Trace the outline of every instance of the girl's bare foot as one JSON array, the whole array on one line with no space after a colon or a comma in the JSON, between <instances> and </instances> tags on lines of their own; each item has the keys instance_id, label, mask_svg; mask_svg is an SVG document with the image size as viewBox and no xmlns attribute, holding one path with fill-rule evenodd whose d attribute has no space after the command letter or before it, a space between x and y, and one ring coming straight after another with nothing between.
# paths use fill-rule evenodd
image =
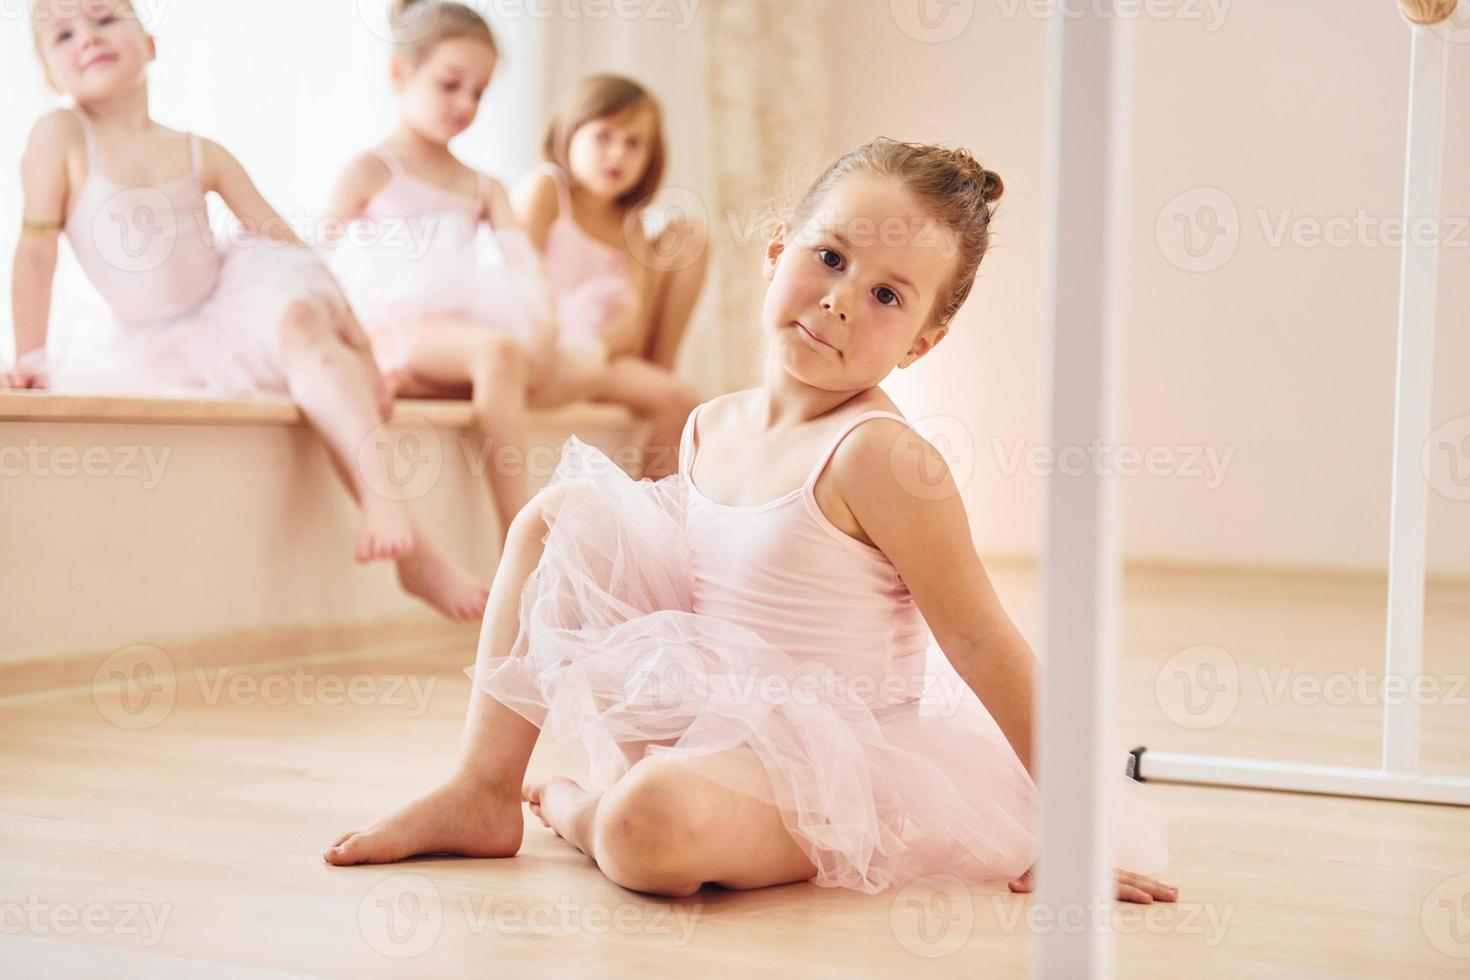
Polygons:
<instances>
[{"instance_id":1,"label":"girl's bare foot","mask_svg":"<svg viewBox=\"0 0 1470 980\"><path fill-rule=\"evenodd\" d=\"M523 831L521 803L511 788L458 776L361 831L343 834L323 853L324 861L339 866L396 862L418 854L442 853L485 858L514 856L521 844Z\"/></svg>"},{"instance_id":2,"label":"girl's bare foot","mask_svg":"<svg viewBox=\"0 0 1470 980\"><path fill-rule=\"evenodd\" d=\"M405 591L421 599L443 615L457 622L477 622L483 617L489 594L489 586L472 580L457 569L437 548L420 538L411 553L399 559L397 565L399 581Z\"/></svg>"},{"instance_id":3,"label":"girl's bare foot","mask_svg":"<svg viewBox=\"0 0 1470 980\"><path fill-rule=\"evenodd\" d=\"M563 777L552 777L544 779L525 780L522 795L532 812L546 826L591 857L592 826L601 794L584 790L576 781Z\"/></svg>"},{"instance_id":4,"label":"girl's bare foot","mask_svg":"<svg viewBox=\"0 0 1470 980\"><path fill-rule=\"evenodd\" d=\"M361 563L384 560L396 561L414 551L415 543L413 526L404 504L378 497L371 493L363 493L360 528L355 548L355 559Z\"/></svg>"}]
</instances>

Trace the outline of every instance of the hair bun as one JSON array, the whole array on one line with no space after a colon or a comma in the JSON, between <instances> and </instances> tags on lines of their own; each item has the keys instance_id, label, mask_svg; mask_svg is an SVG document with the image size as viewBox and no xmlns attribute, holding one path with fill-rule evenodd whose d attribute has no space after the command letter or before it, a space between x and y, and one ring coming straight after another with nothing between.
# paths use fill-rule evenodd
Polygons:
<instances>
[{"instance_id":1,"label":"hair bun","mask_svg":"<svg viewBox=\"0 0 1470 980\"><path fill-rule=\"evenodd\" d=\"M959 147L948 150L952 163L961 173L966 180L973 182L978 189L983 203L990 204L999 199L1004 194L1004 183L999 174L984 167L966 148Z\"/></svg>"}]
</instances>

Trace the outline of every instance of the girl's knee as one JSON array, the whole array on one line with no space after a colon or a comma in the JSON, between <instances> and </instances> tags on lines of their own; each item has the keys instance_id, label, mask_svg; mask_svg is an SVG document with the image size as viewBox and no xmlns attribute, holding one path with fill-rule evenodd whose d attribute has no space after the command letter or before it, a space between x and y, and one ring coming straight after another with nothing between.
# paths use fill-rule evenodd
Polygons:
<instances>
[{"instance_id":1,"label":"girl's knee","mask_svg":"<svg viewBox=\"0 0 1470 980\"><path fill-rule=\"evenodd\" d=\"M697 867L698 850L709 821L701 797L689 789L691 776L676 764L648 758L636 765L604 794L599 802L593 828L594 852L606 876L620 885L635 890L675 896L691 895L703 883Z\"/></svg>"},{"instance_id":2,"label":"girl's knee","mask_svg":"<svg viewBox=\"0 0 1470 980\"><path fill-rule=\"evenodd\" d=\"M538 546L549 530L548 517L553 517L564 505L570 489L563 484L540 489L518 512L512 520L508 535L508 543L515 542Z\"/></svg>"},{"instance_id":3,"label":"girl's knee","mask_svg":"<svg viewBox=\"0 0 1470 980\"><path fill-rule=\"evenodd\" d=\"M332 312L324 303L314 300L297 300L288 305L282 314L278 324L278 337L283 351L289 351L321 347L336 340Z\"/></svg>"}]
</instances>

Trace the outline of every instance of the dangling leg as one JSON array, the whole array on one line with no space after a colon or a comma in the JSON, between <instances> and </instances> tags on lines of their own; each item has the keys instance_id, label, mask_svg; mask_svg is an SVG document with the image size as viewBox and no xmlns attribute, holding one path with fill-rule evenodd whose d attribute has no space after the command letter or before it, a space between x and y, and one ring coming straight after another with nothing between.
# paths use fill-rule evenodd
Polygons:
<instances>
[{"instance_id":1,"label":"dangling leg","mask_svg":"<svg viewBox=\"0 0 1470 980\"><path fill-rule=\"evenodd\" d=\"M522 837L521 789L528 761L540 732L536 725L475 686L472 691L455 773L437 788L362 830L341 835L323 854L324 860L337 865L393 862L422 853L451 853L477 857L509 857L518 851ZM540 560L547 526L537 497L515 518L493 584L480 637L476 667L509 654L519 632L519 606L522 588Z\"/></svg>"},{"instance_id":2,"label":"dangling leg","mask_svg":"<svg viewBox=\"0 0 1470 980\"><path fill-rule=\"evenodd\" d=\"M477 323L450 318L423 323L419 341L413 346L399 382L399 391L406 395L458 394L467 387L473 405L479 442L477 458L484 461L489 492L504 534L528 497L526 469L527 416L527 383L524 358L516 342ZM509 461L501 450L508 450Z\"/></svg>"},{"instance_id":3,"label":"dangling leg","mask_svg":"<svg viewBox=\"0 0 1470 980\"><path fill-rule=\"evenodd\" d=\"M413 548L413 533L407 509L401 502L389 500L376 493L372 487L386 485L387 461L369 455L366 460L360 459L359 449L383 418L372 377L364 370L361 359L345 344L336 327L333 314L324 303L305 300L291 304L283 314L279 327L280 348L289 393L334 456L362 510L362 523L355 551L358 561L395 560ZM366 466L383 472L366 472Z\"/></svg>"},{"instance_id":4,"label":"dangling leg","mask_svg":"<svg viewBox=\"0 0 1470 980\"><path fill-rule=\"evenodd\" d=\"M334 311L321 302L303 301L288 306L280 325L280 345L290 394L325 441L335 468L364 514L356 552L358 560L395 559L400 583L408 591L451 619L465 623L483 614L487 594L483 585L468 578L424 536L405 504L382 497L372 488L388 485L387 459L357 451L387 416L388 405L376 381L366 348L352 345L361 332L348 311Z\"/></svg>"}]
</instances>

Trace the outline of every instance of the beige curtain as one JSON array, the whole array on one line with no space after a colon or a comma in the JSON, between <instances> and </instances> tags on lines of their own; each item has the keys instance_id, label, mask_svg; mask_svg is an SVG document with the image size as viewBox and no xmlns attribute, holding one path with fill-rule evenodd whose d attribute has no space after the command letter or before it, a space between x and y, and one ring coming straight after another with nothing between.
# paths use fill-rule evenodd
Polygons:
<instances>
[{"instance_id":1,"label":"beige curtain","mask_svg":"<svg viewBox=\"0 0 1470 980\"><path fill-rule=\"evenodd\" d=\"M706 56L704 64L708 112L706 147L710 178L709 216L713 254L707 293L700 305L704 322L698 323L700 362L688 373L711 393L755 386L761 381L766 346L759 317L766 284L760 274L763 251L776 210L795 188L813 177L825 160L828 83L822 62L822 29L830 17L843 15L842 4L821 0L706 0L702 12Z\"/></svg>"}]
</instances>

